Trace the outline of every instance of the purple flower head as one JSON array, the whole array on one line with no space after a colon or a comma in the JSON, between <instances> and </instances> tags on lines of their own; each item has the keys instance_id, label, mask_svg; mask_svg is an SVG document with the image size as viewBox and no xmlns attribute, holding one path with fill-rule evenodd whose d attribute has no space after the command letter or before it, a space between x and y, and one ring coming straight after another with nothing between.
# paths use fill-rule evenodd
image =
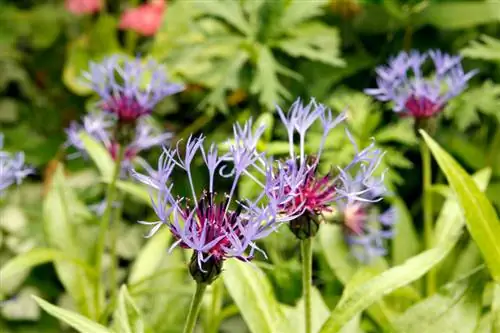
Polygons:
<instances>
[{"instance_id":1,"label":"purple flower head","mask_svg":"<svg viewBox=\"0 0 500 333\"><path fill-rule=\"evenodd\" d=\"M167 76L165 68L152 59L144 63L138 58L132 60L124 56L115 55L105 59L100 63L91 62L90 67L88 72L84 73L84 78L88 80L89 84L94 91L99 94L100 100L99 104L102 110L115 115L118 119L120 123L133 123L142 116L150 114L157 103L167 96L180 92L185 88L182 85L171 83Z\"/></svg>"},{"instance_id":2,"label":"purple flower head","mask_svg":"<svg viewBox=\"0 0 500 333\"><path fill-rule=\"evenodd\" d=\"M383 65L376 68L378 88L365 89L366 93L381 101L392 101L394 112L412 116L419 119L431 117L441 112L449 100L458 95L465 89L470 78L476 74L476 70L464 74L461 62L461 57L449 55L438 50L432 50L426 53L415 51L409 53L401 52L396 57L389 59L388 65ZM431 61L435 71L429 76L424 76L423 65Z\"/></svg>"},{"instance_id":3,"label":"purple flower head","mask_svg":"<svg viewBox=\"0 0 500 333\"><path fill-rule=\"evenodd\" d=\"M91 137L104 145L109 152L112 158L116 159L120 145L117 141L113 139L113 131L117 122L116 118L105 113L101 112L94 112L84 116L81 124L75 122L71 123L69 128L66 129L67 138L66 147L73 147L78 151L70 155L70 157L86 156L88 155L80 138L80 133L84 132ZM165 145L172 138L172 134L168 132L160 132L148 123L146 119L142 119L136 123L132 141L125 147L124 158L122 162L122 173L126 173L130 171L132 167L132 163L141 151L147 150L157 146ZM144 167L145 162L141 161Z\"/></svg>"},{"instance_id":4,"label":"purple flower head","mask_svg":"<svg viewBox=\"0 0 500 333\"><path fill-rule=\"evenodd\" d=\"M358 167L358 171L353 178L346 172L341 172L339 177L341 184L338 191L340 195L336 207L337 220L341 225L344 231L346 242L350 247L353 254L358 260L364 263L369 263L374 257L386 255L385 240L392 238L393 234L391 228L395 221L395 209L392 207L382 214L378 213L375 204L381 200L386 191L383 183L384 175L376 178L373 174L379 163L382 156L380 151L371 146L366 149L360 155L364 155L363 161Z\"/></svg>"},{"instance_id":5,"label":"purple flower head","mask_svg":"<svg viewBox=\"0 0 500 333\"><path fill-rule=\"evenodd\" d=\"M0 132L0 196L3 196L5 192L8 187L14 184L20 184L23 179L29 175L34 173L34 169L26 166L24 160L24 155L21 151L15 154L12 154L2 150L3 146L3 140L4 136Z\"/></svg>"},{"instance_id":6,"label":"purple flower head","mask_svg":"<svg viewBox=\"0 0 500 333\"><path fill-rule=\"evenodd\" d=\"M223 261L228 258L235 258L245 261L252 259L256 250L261 250L256 246L255 241L266 236L275 227L275 216L273 211L262 199L262 195L257 201L239 202L233 196L240 179L244 176L249 165L246 158L241 158L242 151L233 151L224 155L220 155L215 145L211 145L208 150L204 148L204 137L189 137L182 152L179 143L176 150L164 149L159 161L157 170L147 170L149 174L143 174L133 171L134 177L157 192L156 197L152 196L154 210L160 220L156 222L139 222L154 226L148 236L153 235L162 225L166 225L177 240L174 245L195 250L193 259L196 264L191 270L194 279L199 279L198 273L203 275L217 266L216 277L219 273ZM201 157L208 175L208 187L198 192L192 176L193 160L197 155ZM176 167L185 173L191 193L191 197L180 197L172 191L177 187L169 176ZM233 180L228 193L218 196L214 190L217 177ZM199 278L210 283L214 276L210 275L210 279L206 276ZM233 171L224 172L228 168ZM235 155L239 155L235 161Z\"/></svg>"}]
</instances>

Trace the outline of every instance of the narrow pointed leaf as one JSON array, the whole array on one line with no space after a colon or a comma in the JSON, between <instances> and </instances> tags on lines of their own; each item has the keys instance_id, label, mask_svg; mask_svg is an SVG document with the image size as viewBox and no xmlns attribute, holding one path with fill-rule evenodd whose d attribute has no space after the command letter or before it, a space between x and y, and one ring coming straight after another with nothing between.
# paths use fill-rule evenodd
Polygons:
<instances>
[{"instance_id":1,"label":"narrow pointed leaf","mask_svg":"<svg viewBox=\"0 0 500 333\"><path fill-rule=\"evenodd\" d=\"M465 217L467 227L472 237L478 246L494 280L500 283L500 223L493 207L485 195L480 190L474 181L452 157L444 150L425 132L420 131L430 149L434 157L445 174L450 185L457 197Z\"/></svg>"},{"instance_id":2,"label":"narrow pointed leaf","mask_svg":"<svg viewBox=\"0 0 500 333\"><path fill-rule=\"evenodd\" d=\"M109 333L113 332L101 325L79 314L72 311L67 310L54 305L38 297L34 296L33 297L38 304L43 309L48 313L58 319L64 322L76 330L81 333Z\"/></svg>"}]
</instances>

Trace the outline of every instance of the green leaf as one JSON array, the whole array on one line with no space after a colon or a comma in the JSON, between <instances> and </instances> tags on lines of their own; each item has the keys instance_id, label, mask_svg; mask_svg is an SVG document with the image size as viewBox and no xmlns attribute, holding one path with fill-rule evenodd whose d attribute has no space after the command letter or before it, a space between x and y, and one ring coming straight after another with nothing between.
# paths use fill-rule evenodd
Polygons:
<instances>
[{"instance_id":1,"label":"green leaf","mask_svg":"<svg viewBox=\"0 0 500 333\"><path fill-rule=\"evenodd\" d=\"M395 198L393 205L396 207L397 221L394 226L395 230L395 234L392 240L392 248L391 246L393 264L396 265L402 264L406 260L415 255L420 251L420 245L417 232L416 232L411 215L403 200L399 198Z\"/></svg>"},{"instance_id":2,"label":"green leaf","mask_svg":"<svg viewBox=\"0 0 500 333\"><path fill-rule=\"evenodd\" d=\"M497 217L494 208L472 179L452 157L445 151L425 132L420 131L435 158L446 177L457 197L465 217L467 227L472 237L481 251L494 280L500 282L500 246L499 238L500 232L500 222Z\"/></svg>"},{"instance_id":3,"label":"green leaf","mask_svg":"<svg viewBox=\"0 0 500 333\"><path fill-rule=\"evenodd\" d=\"M497 1L455 1L457 2L436 3L432 3L416 16L414 19L417 25L426 24L432 25L440 29L447 30L465 29L484 24L498 22L500 21L500 10Z\"/></svg>"},{"instance_id":4,"label":"green leaf","mask_svg":"<svg viewBox=\"0 0 500 333\"><path fill-rule=\"evenodd\" d=\"M152 203L150 195L146 186L128 181L124 181L118 180L116 185L119 189L135 198L144 203L150 206L152 205Z\"/></svg>"},{"instance_id":5,"label":"green leaf","mask_svg":"<svg viewBox=\"0 0 500 333\"><path fill-rule=\"evenodd\" d=\"M122 285L118 298L118 305L116 309L113 317L113 321L117 332L124 333L144 333L144 323L142 319L142 315L138 307L135 303L133 299L130 295L125 285Z\"/></svg>"},{"instance_id":6,"label":"green leaf","mask_svg":"<svg viewBox=\"0 0 500 333\"><path fill-rule=\"evenodd\" d=\"M276 300L271 286L265 275L261 270L246 263L235 260L228 260L224 265L224 272L222 276L227 289L230 295L238 307L247 325L252 333L265 333L290 332L291 330L277 300Z\"/></svg>"},{"instance_id":7,"label":"green leaf","mask_svg":"<svg viewBox=\"0 0 500 333\"><path fill-rule=\"evenodd\" d=\"M5 287L18 280L20 275L23 276L34 267L49 262L59 260L63 261L64 260L69 261L83 268L90 273L94 273L94 270L83 262L81 260L69 257L65 252L56 249L46 248L37 248L28 252L20 254L16 256L4 264L0 270L0 278L2 282L0 286L0 291L5 292Z\"/></svg>"},{"instance_id":8,"label":"green leaf","mask_svg":"<svg viewBox=\"0 0 500 333\"><path fill-rule=\"evenodd\" d=\"M111 180L114 170L114 162L111 156L106 148L96 140L85 133L81 131L80 136L86 151L94 162L99 170L100 173L103 180Z\"/></svg>"},{"instance_id":9,"label":"green leaf","mask_svg":"<svg viewBox=\"0 0 500 333\"><path fill-rule=\"evenodd\" d=\"M288 36L282 39L277 45L283 51L293 57L304 57L313 61L319 61L332 66L344 66L345 62L340 59L340 38L338 30L327 25L317 22L311 22L291 29L287 34Z\"/></svg>"},{"instance_id":10,"label":"green leaf","mask_svg":"<svg viewBox=\"0 0 500 333\"><path fill-rule=\"evenodd\" d=\"M134 284L154 274L160 265L163 257L157 254L163 253L167 247L172 237L170 231L166 228L163 229L159 231L147 242L138 255L132 266L128 280L128 284Z\"/></svg>"},{"instance_id":11,"label":"green leaf","mask_svg":"<svg viewBox=\"0 0 500 333\"><path fill-rule=\"evenodd\" d=\"M251 34L251 27L249 23L244 16L240 3L232 0L213 0L215 1L203 2L199 2L195 4L202 10L204 14L219 18L230 24L230 25L238 30L242 34L247 36Z\"/></svg>"},{"instance_id":12,"label":"green leaf","mask_svg":"<svg viewBox=\"0 0 500 333\"><path fill-rule=\"evenodd\" d=\"M486 35L481 35L478 41L470 41L469 46L461 50L462 55L469 58L500 62L500 40Z\"/></svg>"},{"instance_id":13,"label":"green leaf","mask_svg":"<svg viewBox=\"0 0 500 333\"><path fill-rule=\"evenodd\" d=\"M390 293L416 280L422 276L434 266L446 257L453 248L461 233L461 228L457 228L447 236L445 241L435 247L420 254L408 260L404 263L388 270L362 284L355 287L350 287L351 282L347 284L344 294L337 306L332 312L329 319L323 326L320 333L330 333L339 332L342 327L356 315L360 313L375 302L379 300L385 295Z\"/></svg>"},{"instance_id":14,"label":"green leaf","mask_svg":"<svg viewBox=\"0 0 500 333\"><path fill-rule=\"evenodd\" d=\"M312 314L312 331L317 332L328 317L330 312L327 306L324 302L322 298L321 294L316 288L312 288L311 296ZM288 311L287 316L290 326L296 328L293 332L300 333L305 333L304 303L304 299L302 297L295 307Z\"/></svg>"},{"instance_id":15,"label":"green leaf","mask_svg":"<svg viewBox=\"0 0 500 333\"><path fill-rule=\"evenodd\" d=\"M64 322L76 330L81 333L109 333L113 332L101 325L79 314L72 311L66 310L57 306L53 305L46 301L38 297L33 296L36 302L48 313Z\"/></svg>"},{"instance_id":16,"label":"green leaf","mask_svg":"<svg viewBox=\"0 0 500 333\"><path fill-rule=\"evenodd\" d=\"M281 31L285 33L295 28L302 23L303 23L323 14L323 7L328 4L328 0L319 0L311 2L306 2L299 0L291 0L293 1L288 1L287 5L283 13L280 18L279 26Z\"/></svg>"},{"instance_id":17,"label":"green leaf","mask_svg":"<svg viewBox=\"0 0 500 333\"><path fill-rule=\"evenodd\" d=\"M481 310L482 291L485 285L485 277L480 272L473 277L461 282L447 286L444 290L418 303L409 309L392 324L396 332L415 333L425 332L430 333L453 332L473 332L478 323Z\"/></svg>"},{"instance_id":18,"label":"green leaf","mask_svg":"<svg viewBox=\"0 0 500 333\"><path fill-rule=\"evenodd\" d=\"M493 332L496 333L500 332L500 284L495 282L494 286L493 295L493 300L491 308L491 311L494 316L492 323L493 328Z\"/></svg>"},{"instance_id":19,"label":"green leaf","mask_svg":"<svg viewBox=\"0 0 500 333\"><path fill-rule=\"evenodd\" d=\"M59 249L71 257L80 259L84 261L89 258L90 254L87 250L90 245L83 241L88 235L88 230L76 224L76 219L75 208L82 205L66 182L63 172L63 167L58 165L53 177L51 187L47 194L43 204L43 217L44 227L47 243L52 247ZM92 291L93 289L87 274L83 269L65 260L56 260L55 265L56 271L62 283L77 305L80 311L87 315L97 315L93 312L92 301Z\"/></svg>"},{"instance_id":20,"label":"green leaf","mask_svg":"<svg viewBox=\"0 0 500 333\"><path fill-rule=\"evenodd\" d=\"M275 104L280 102L282 96L287 98L291 97L290 93L283 86L278 78L278 71L280 66L274 57L270 49L261 45L258 49L257 68L257 72L254 78L250 89L252 93L259 93L259 101L269 109L274 109Z\"/></svg>"}]
</instances>

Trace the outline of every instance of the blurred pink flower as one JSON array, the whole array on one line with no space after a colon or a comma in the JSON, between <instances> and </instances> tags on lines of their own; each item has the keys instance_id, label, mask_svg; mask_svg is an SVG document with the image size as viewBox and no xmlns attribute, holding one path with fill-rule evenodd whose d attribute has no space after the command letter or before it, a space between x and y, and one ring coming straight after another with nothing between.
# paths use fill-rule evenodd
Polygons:
<instances>
[{"instance_id":1,"label":"blurred pink flower","mask_svg":"<svg viewBox=\"0 0 500 333\"><path fill-rule=\"evenodd\" d=\"M164 0L154 0L149 3L138 6L138 7L125 10L121 17L119 27L122 29L126 29L134 31L145 36L152 36L157 32L161 25L164 12L166 8L166 4Z\"/></svg>"},{"instance_id":2,"label":"blurred pink flower","mask_svg":"<svg viewBox=\"0 0 500 333\"><path fill-rule=\"evenodd\" d=\"M68 11L72 13L77 15L90 14L100 11L102 7L102 3L101 0L66 0L65 2L65 6Z\"/></svg>"}]
</instances>

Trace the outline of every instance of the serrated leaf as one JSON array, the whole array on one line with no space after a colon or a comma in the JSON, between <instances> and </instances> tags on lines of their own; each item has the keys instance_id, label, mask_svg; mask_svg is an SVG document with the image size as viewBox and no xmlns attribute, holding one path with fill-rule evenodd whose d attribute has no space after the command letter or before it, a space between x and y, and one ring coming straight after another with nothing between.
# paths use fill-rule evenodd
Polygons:
<instances>
[{"instance_id":1,"label":"serrated leaf","mask_svg":"<svg viewBox=\"0 0 500 333\"><path fill-rule=\"evenodd\" d=\"M285 317L275 297L271 286L264 273L257 267L252 266L246 263L235 260L229 260L223 264L225 269L222 276L227 289L230 295L238 307L247 325L252 333L265 333L290 332L291 330Z\"/></svg>"},{"instance_id":2,"label":"serrated leaf","mask_svg":"<svg viewBox=\"0 0 500 333\"><path fill-rule=\"evenodd\" d=\"M461 50L462 55L469 58L477 59L481 59L491 61L500 61L500 40L486 35L483 35L477 40L470 41L469 46Z\"/></svg>"},{"instance_id":3,"label":"serrated leaf","mask_svg":"<svg viewBox=\"0 0 500 333\"><path fill-rule=\"evenodd\" d=\"M295 27L287 33L288 36L282 39L277 45L283 51L293 57L304 57L313 61L319 61L332 66L342 66L346 64L340 58L339 50L340 46L340 37L337 29L328 26L319 22L311 22Z\"/></svg>"},{"instance_id":4,"label":"serrated leaf","mask_svg":"<svg viewBox=\"0 0 500 333\"><path fill-rule=\"evenodd\" d=\"M34 296L33 297L35 300L46 312L60 320L64 322L76 330L81 333L111 333L112 331L101 325L77 313L59 307L51 304L48 302L38 297Z\"/></svg>"},{"instance_id":5,"label":"serrated leaf","mask_svg":"<svg viewBox=\"0 0 500 333\"><path fill-rule=\"evenodd\" d=\"M493 207L486 197L484 193L482 193L473 180L453 158L445 151L425 132L421 130L421 133L447 179L459 200L463 213L464 213L467 227L472 237L480 249L494 280L500 282L500 249L499 234L500 236L500 223Z\"/></svg>"},{"instance_id":6,"label":"serrated leaf","mask_svg":"<svg viewBox=\"0 0 500 333\"><path fill-rule=\"evenodd\" d=\"M125 285L122 285L118 297L118 305L113 316L113 321L117 332L124 333L144 333L144 324L141 313L138 307L133 299L130 295Z\"/></svg>"},{"instance_id":7,"label":"serrated leaf","mask_svg":"<svg viewBox=\"0 0 500 333\"><path fill-rule=\"evenodd\" d=\"M252 93L259 93L259 102L271 109L273 109L276 104L280 103L282 97L290 97L290 93L283 87L278 78L277 73L279 65L273 55L269 48L262 46L258 48L257 68L257 72L254 78L250 89Z\"/></svg>"},{"instance_id":8,"label":"serrated leaf","mask_svg":"<svg viewBox=\"0 0 500 333\"><path fill-rule=\"evenodd\" d=\"M240 3L232 0L213 0L215 1L203 2L199 2L195 4L202 10L204 14L210 15L221 19L228 23L233 27L237 29L242 34L247 36L251 34L251 27L245 17L241 7Z\"/></svg>"},{"instance_id":9,"label":"serrated leaf","mask_svg":"<svg viewBox=\"0 0 500 333\"><path fill-rule=\"evenodd\" d=\"M289 1L280 19L279 25L282 32L286 32L290 30L295 28L302 23L321 15L323 12L323 8L328 2L328 0L319 0L311 2L306 2L299 0L293 0Z\"/></svg>"},{"instance_id":10,"label":"serrated leaf","mask_svg":"<svg viewBox=\"0 0 500 333\"><path fill-rule=\"evenodd\" d=\"M380 143L393 142L401 143L407 145L412 145L417 143L418 141L413 128L413 124L407 120L401 120L394 124L390 124L377 131L374 136L376 141Z\"/></svg>"}]
</instances>

